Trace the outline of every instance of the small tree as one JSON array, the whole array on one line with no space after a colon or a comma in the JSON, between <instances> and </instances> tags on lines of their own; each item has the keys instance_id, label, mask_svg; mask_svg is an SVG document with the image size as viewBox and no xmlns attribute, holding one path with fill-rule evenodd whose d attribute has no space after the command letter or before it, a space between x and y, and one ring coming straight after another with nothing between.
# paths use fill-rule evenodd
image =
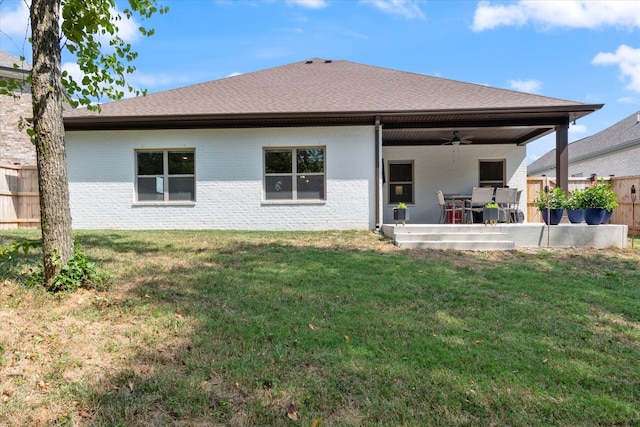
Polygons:
<instances>
[{"instance_id":1,"label":"small tree","mask_svg":"<svg viewBox=\"0 0 640 427\"><path fill-rule=\"evenodd\" d=\"M169 9L157 5L157 0L128 0L129 7L120 14L116 11L115 0L32 0L30 10L31 37L33 56L31 79L33 106L32 128L28 130L36 147L40 195L41 222L43 241L44 282L47 288L73 255L73 248L62 112L66 92L75 103L99 110L94 100L101 99L119 100L125 95L125 89L138 94L142 93L126 84L125 75L135 72L135 67L129 64L138 56L119 34L118 23L124 18L139 17L143 20L149 18L156 12L163 13ZM65 48L75 56L83 76L80 82L61 70L61 51ZM13 82L14 87L4 85L2 93L9 93L21 82ZM151 36L154 31L139 27L142 35ZM103 46L104 39L108 46Z\"/></svg>"}]
</instances>

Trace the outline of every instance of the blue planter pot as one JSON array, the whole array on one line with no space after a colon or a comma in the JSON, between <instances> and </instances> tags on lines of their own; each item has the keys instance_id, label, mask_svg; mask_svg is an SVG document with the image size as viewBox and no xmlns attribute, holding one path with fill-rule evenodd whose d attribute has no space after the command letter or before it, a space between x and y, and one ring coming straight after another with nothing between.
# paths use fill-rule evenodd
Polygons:
<instances>
[{"instance_id":1,"label":"blue planter pot","mask_svg":"<svg viewBox=\"0 0 640 427\"><path fill-rule=\"evenodd\" d=\"M606 210L602 208L584 208L584 214L585 222L589 225L600 225L605 217Z\"/></svg>"},{"instance_id":2,"label":"blue planter pot","mask_svg":"<svg viewBox=\"0 0 640 427\"><path fill-rule=\"evenodd\" d=\"M609 211L605 210L605 214L603 219L602 224L609 224L610 220L612 216L613 211Z\"/></svg>"},{"instance_id":3,"label":"blue planter pot","mask_svg":"<svg viewBox=\"0 0 640 427\"><path fill-rule=\"evenodd\" d=\"M545 224L552 225L558 225L563 215L564 209L560 208L561 209L546 209L541 212Z\"/></svg>"},{"instance_id":4,"label":"blue planter pot","mask_svg":"<svg viewBox=\"0 0 640 427\"><path fill-rule=\"evenodd\" d=\"M574 224L578 224L583 222L584 220L584 214L582 209L578 209L580 210L567 210L567 215L570 222L570 223Z\"/></svg>"}]
</instances>

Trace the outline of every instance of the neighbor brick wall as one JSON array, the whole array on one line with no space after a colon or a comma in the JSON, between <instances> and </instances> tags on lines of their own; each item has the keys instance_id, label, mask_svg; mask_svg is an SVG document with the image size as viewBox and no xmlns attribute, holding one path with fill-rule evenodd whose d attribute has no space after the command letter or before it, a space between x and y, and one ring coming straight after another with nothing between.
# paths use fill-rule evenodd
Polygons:
<instances>
[{"instance_id":1,"label":"neighbor brick wall","mask_svg":"<svg viewBox=\"0 0 640 427\"><path fill-rule=\"evenodd\" d=\"M17 164L24 166L36 166L36 157L35 148L25 130L20 130L18 125L21 117L28 118L32 117L31 94L23 94L18 100L8 96L0 95L0 164L12 165Z\"/></svg>"}]
</instances>

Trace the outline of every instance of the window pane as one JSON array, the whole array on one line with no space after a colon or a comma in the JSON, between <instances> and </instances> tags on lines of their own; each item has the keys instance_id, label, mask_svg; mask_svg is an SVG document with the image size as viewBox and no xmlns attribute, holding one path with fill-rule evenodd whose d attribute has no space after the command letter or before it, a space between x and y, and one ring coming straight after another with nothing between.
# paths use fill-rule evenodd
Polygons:
<instances>
[{"instance_id":1,"label":"window pane","mask_svg":"<svg viewBox=\"0 0 640 427\"><path fill-rule=\"evenodd\" d=\"M297 185L297 199L314 200L324 200L324 176L312 175L314 176L298 176Z\"/></svg>"},{"instance_id":2,"label":"window pane","mask_svg":"<svg viewBox=\"0 0 640 427\"><path fill-rule=\"evenodd\" d=\"M153 177L149 178L138 178L138 184L137 188L139 201L161 201L164 199L163 190L163 179L159 177Z\"/></svg>"},{"instance_id":3,"label":"window pane","mask_svg":"<svg viewBox=\"0 0 640 427\"><path fill-rule=\"evenodd\" d=\"M482 161L479 165L480 181L503 181L503 161Z\"/></svg>"},{"instance_id":4,"label":"window pane","mask_svg":"<svg viewBox=\"0 0 640 427\"><path fill-rule=\"evenodd\" d=\"M292 176L269 176L265 178L266 192L266 200L290 200L293 198L292 187Z\"/></svg>"},{"instance_id":5,"label":"window pane","mask_svg":"<svg viewBox=\"0 0 640 427\"><path fill-rule=\"evenodd\" d=\"M413 203L412 194L412 184L390 184L389 188L390 192L390 196L389 199L391 204L396 204L400 202Z\"/></svg>"},{"instance_id":6,"label":"window pane","mask_svg":"<svg viewBox=\"0 0 640 427\"><path fill-rule=\"evenodd\" d=\"M265 173L269 174L274 173L292 173L292 150L265 150Z\"/></svg>"},{"instance_id":7,"label":"window pane","mask_svg":"<svg viewBox=\"0 0 640 427\"><path fill-rule=\"evenodd\" d=\"M413 178L412 172L413 166L411 163L401 164L389 164L390 174L389 180L392 182L412 182Z\"/></svg>"},{"instance_id":8,"label":"window pane","mask_svg":"<svg viewBox=\"0 0 640 427\"><path fill-rule=\"evenodd\" d=\"M169 183L169 200L194 200L194 177L185 177L171 178L168 179Z\"/></svg>"},{"instance_id":9,"label":"window pane","mask_svg":"<svg viewBox=\"0 0 640 427\"><path fill-rule=\"evenodd\" d=\"M320 173L324 172L324 149L297 149L297 173Z\"/></svg>"},{"instance_id":10,"label":"window pane","mask_svg":"<svg viewBox=\"0 0 640 427\"><path fill-rule=\"evenodd\" d=\"M170 175L177 174L194 174L194 152L168 152L168 172Z\"/></svg>"},{"instance_id":11,"label":"window pane","mask_svg":"<svg viewBox=\"0 0 640 427\"><path fill-rule=\"evenodd\" d=\"M163 152L137 152L138 171L138 175L163 175Z\"/></svg>"}]
</instances>

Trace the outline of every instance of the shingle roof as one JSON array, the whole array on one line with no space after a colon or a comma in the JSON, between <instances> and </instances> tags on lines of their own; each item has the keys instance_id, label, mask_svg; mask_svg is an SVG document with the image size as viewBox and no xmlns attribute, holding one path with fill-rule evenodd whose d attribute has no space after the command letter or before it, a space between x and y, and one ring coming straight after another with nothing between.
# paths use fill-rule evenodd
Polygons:
<instances>
[{"instance_id":1,"label":"shingle roof","mask_svg":"<svg viewBox=\"0 0 640 427\"><path fill-rule=\"evenodd\" d=\"M629 145L640 144L640 120L639 113L633 113L633 114L598 133L568 144L568 155L570 163L579 161L586 158L598 156L624 147ZM528 171L533 174L553 168L555 168L555 154L556 150L552 149L528 166Z\"/></svg>"},{"instance_id":2,"label":"shingle roof","mask_svg":"<svg viewBox=\"0 0 640 427\"><path fill-rule=\"evenodd\" d=\"M0 51L0 75L4 75L10 73L10 77L17 77L14 75L16 72L23 73L31 69L31 65L27 62L22 60L19 58L4 51ZM13 65L18 65L17 70Z\"/></svg>"},{"instance_id":3,"label":"shingle roof","mask_svg":"<svg viewBox=\"0 0 640 427\"><path fill-rule=\"evenodd\" d=\"M88 117L157 117L178 116L274 114L396 112L419 112L475 110L535 109L555 107L580 109L587 104L423 75L340 60L332 61L317 58L277 67L151 94L144 97L127 99L102 105L101 115L82 108L65 113L65 119Z\"/></svg>"}]
</instances>

